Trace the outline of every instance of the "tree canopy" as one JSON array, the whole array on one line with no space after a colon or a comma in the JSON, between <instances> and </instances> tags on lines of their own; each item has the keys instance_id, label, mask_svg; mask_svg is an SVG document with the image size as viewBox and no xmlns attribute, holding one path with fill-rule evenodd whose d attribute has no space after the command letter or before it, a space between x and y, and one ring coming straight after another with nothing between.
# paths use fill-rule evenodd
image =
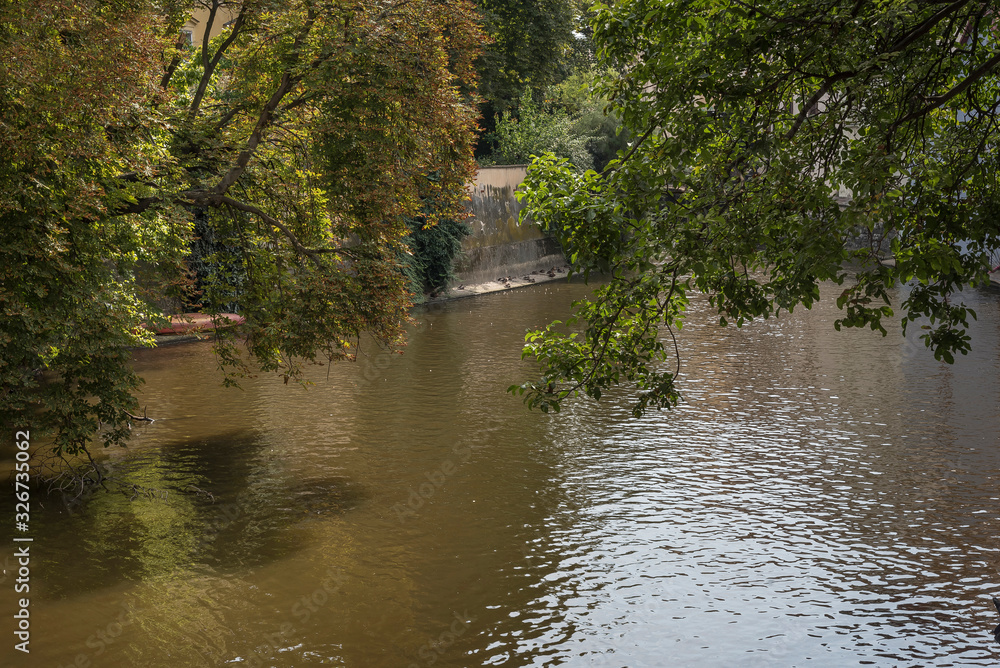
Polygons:
<instances>
[{"instance_id":1,"label":"tree canopy","mask_svg":"<svg viewBox=\"0 0 1000 668\"><path fill-rule=\"evenodd\" d=\"M232 379L259 369L282 373L286 381L300 379L304 362L350 358L362 330L391 345L398 342L410 300L398 261L411 220L431 226L440 218L461 216L464 187L475 169L472 153L476 115L474 62L482 40L472 4L465 0L244 0L198 0L209 12L208 25L227 22L220 36L189 47L178 35L192 3L172 1L41 0L0 5L0 308L0 423L16 428L53 429L58 449L75 453L98 431L106 445L125 441L140 380L130 367L129 347L150 344L153 337L141 326L169 315L170 300L202 301L216 312L221 304L237 304L246 324L223 332L216 343L220 364ZM212 250L196 286L187 260L197 221Z\"/></svg>"},{"instance_id":2,"label":"tree canopy","mask_svg":"<svg viewBox=\"0 0 1000 668\"><path fill-rule=\"evenodd\" d=\"M547 87L564 79L580 59L574 48L577 41L573 33L579 18L576 0L477 0L483 30L487 38L483 51L476 64L480 79L478 91L481 97L481 137L476 149L477 156L482 157L492 153L494 146L488 135L496 129L495 123L503 113L515 110L525 93L539 100Z\"/></svg>"},{"instance_id":3,"label":"tree canopy","mask_svg":"<svg viewBox=\"0 0 1000 668\"><path fill-rule=\"evenodd\" d=\"M505 111L497 117L495 131L486 135L486 139L494 144L492 154L478 158L480 164L528 164L534 155L541 155L547 152L566 159L579 171L590 169L602 170L621 148L627 148L630 134L623 132L617 117L607 114L607 101L595 95L591 85L596 75L592 68L585 68L573 74L560 83L546 89L544 103L536 103L529 90L524 93L515 111Z\"/></svg>"},{"instance_id":4,"label":"tree canopy","mask_svg":"<svg viewBox=\"0 0 1000 668\"><path fill-rule=\"evenodd\" d=\"M499 113L517 105L525 89L540 91L568 75L570 48L575 40L573 34L577 11L574 0L478 0L484 31L491 38L477 64L481 78L480 93L494 113Z\"/></svg>"},{"instance_id":5,"label":"tree canopy","mask_svg":"<svg viewBox=\"0 0 1000 668\"><path fill-rule=\"evenodd\" d=\"M956 292L988 281L992 251L998 247L1000 85L997 25L999 3L986 1L740 0L624 0L595 4L594 40L599 60L609 73L599 87L637 140L602 172L579 174L551 155L531 167L524 191L531 217L557 234L579 272L606 272L609 282L575 307L576 333L558 323L528 336L525 354L539 360L542 377L511 389L535 407L557 409L564 398L579 392L598 398L607 387L625 382L637 389L633 412L674 405L678 398L672 338L693 290L707 294L723 325L773 316L816 301L822 280L841 284L839 327L869 327L885 334L888 317L923 327L923 339L936 358L947 361L969 349L968 318L975 315ZM909 282L900 303L893 303L892 287Z\"/></svg>"}]
</instances>

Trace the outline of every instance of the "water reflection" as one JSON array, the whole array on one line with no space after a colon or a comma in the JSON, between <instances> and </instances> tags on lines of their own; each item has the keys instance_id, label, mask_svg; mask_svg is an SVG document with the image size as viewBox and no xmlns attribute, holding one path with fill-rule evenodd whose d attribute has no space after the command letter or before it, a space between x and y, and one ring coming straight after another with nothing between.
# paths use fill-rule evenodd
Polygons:
<instances>
[{"instance_id":1,"label":"water reflection","mask_svg":"<svg viewBox=\"0 0 1000 668\"><path fill-rule=\"evenodd\" d=\"M553 417L529 412L502 390L530 372L518 356L524 330L562 316L583 285L551 284L421 310L406 354L314 369L308 391L265 377L249 380L242 390L222 390L209 347L200 343L138 354L135 362L148 381L143 400L158 421L140 430L131 449L106 455L117 474L153 496L98 495L71 516L52 504L38 519L34 629L45 642L31 658L40 665L67 665L81 654L95 666L474 666L549 666L993 665L991 594L1000 591L1000 541L990 527L997 505L997 431L1000 426L1000 313L993 293L970 293L979 314L973 355L951 367L935 363L919 343L865 332L833 332L831 303L739 330L716 328L697 302L683 336L685 402L679 409L632 420L625 402L580 403Z\"/></svg>"}]
</instances>

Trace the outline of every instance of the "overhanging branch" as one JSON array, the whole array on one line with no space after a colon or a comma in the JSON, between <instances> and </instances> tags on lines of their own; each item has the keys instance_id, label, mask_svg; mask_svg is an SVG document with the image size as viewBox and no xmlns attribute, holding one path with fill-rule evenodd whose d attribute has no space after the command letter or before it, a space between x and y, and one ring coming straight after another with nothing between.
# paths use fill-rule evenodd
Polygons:
<instances>
[{"instance_id":1,"label":"overhanging branch","mask_svg":"<svg viewBox=\"0 0 1000 668\"><path fill-rule=\"evenodd\" d=\"M236 200L227 196L222 196L212 199L231 208L255 215L267 224L280 231L289 241L299 254L309 258L317 267L322 266L320 259L321 254L332 254L351 255L350 250L345 248L332 248L314 249L306 247L291 230L283 223L256 206Z\"/></svg>"},{"instance_id":2,"label":"overhanging branch","mask_svg":"<svg viewBox=\"0 0 1000 668\"><path fill-rule=\"evenodd\" d=\"M1000 64L1000 51L974 71L960 83L943 95L931 97L926 105L894 122L891 129L894 129L910 121L923 116L940 107L964 92L975 83L987 75Z\"/></svg>"}]
</instances>

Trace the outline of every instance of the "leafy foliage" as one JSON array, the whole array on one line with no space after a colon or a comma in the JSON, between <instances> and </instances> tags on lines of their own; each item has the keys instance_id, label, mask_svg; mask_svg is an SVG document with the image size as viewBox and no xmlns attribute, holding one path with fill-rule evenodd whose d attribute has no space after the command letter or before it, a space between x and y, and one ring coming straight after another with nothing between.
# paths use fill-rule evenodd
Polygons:
<instances>
[{"instance_id":1,"label":"leafy foliage","mask_svg":"<svg viewBox=\"0 0 1000 668\"><path fill-rule=\"evenodd\" d=\"M575 308L585 327L581 336L556 328L529 334L525 354L539 359L543 377L510 389L545 410L579 391L596 398L609 385L630 381L639 391L635 412L676 401L676 367L663 372L665 358L677 355L669 335L681 324L687 295L694 289L708 294L723 324L741 324L815 302L821 280L844 284L837 327L867 327L886 334L883 319L900 315L904 326L920 322L924 340L937 359L949 362L969 349L968 318L976 315L955 295L962 287L986 282L990 251L998 247L1000 200L997 157L1000 86L994 2L879 2L827 0L819 3L689 0L675 3L625 0L595 4L594 43L606 73L599 88L637 140L601 173L578 173L552 155L535 161L523 190L531 217L556 233L578 270L607 272L611 281ZM901 281L913 284L900 304L892 304L888 290Z\"/></svg>"},{"instance_id":2,"label":"leafy foliage","mask_svg":"<svg viewBox=\"0 0 1000 668\"><path fill-rule=\"evenodd\" d=\"M544 109L534 103L529 92L522 97L516 116L512 111L504 112L498 121L496 131L488 137L496 142L496 147L489 160L496 164L521 164L530 162L533 156L547 152L565 158L580 171L593 168L593 161L587 149L589 136L575 133L574 119L562 109Z\"/></svg>"},{"instance_id":3,"label":"leafy foliage","mask_svg":"<svg viewBox=\"0 0 1000 668\"><path fill-rule=\"evenodd\" d=\"M422 217L408 220L410 233L405 240L410 252L405 255L403 261L405 273L410 282L410 290L417 295L428 294L432 295L446 289L449 282L454 278L453 267L454 260L461 251L462 239L471 234L471 229L464 221L452 219L439 220L436 224L428 226Z\"/></svg>"},{"instance_id":4,"label":"leafy foliage","mask_svg":"<svg viewBox=\"0 0 1000 668\"><path fill-rule=\"evenodd\" d=\"M487 137L496 130L496 123L504 113L514 113L523 95L529 94L535 99L541 99L547 87L562 80L587 57L579 52L580 40L575 37L574 28L578 26L580 17L577 0L477 0L483 31L488 37L482 53L476 64L480 79L478 90L481 97L481 128L475 156L488 160L494 144Z\"/></svg>"},{"instance_id":5,"label":"leafy foliage","mask_svg":"<svg viewBox=\"0 0 1000 668\"><path fill-rule=\"evenodd\" d=\"M239 248L222 243L216 239L216 228L209 223L208 212L203 209L195 212L187 265L192 275L193 284L183 300L184 311L210 310L214 309L221 312L238 312L242 310L240 303L240 292L248 277L241 264L232 258L239 256ZM221 285L229 286L226 295L219 289ZM214 304L212 299L221 299L225 300Z\"/></svg>"},{"instance_id":6,"label":"leafy foliage","mask_svg":"<svg viewBox=\"0 0 1000 668\"><path fill-rule=\"evenodd\" d=\"M481 79L480 93L489 106L483 116L489 119L515 106L526 90L540 92L550 85L562 80L568 73L569 63L567 59L570 47L576 41L573 35L577 11L575 3L570 0L478 0L477 4L482 16L484 32L491 38L477 64Z\"/></svg>"},{"instance_id":7,"label":"leafy foliage","mask_svg":"<svg viewBox=\"0 0 1000 668\"><path fill-rule=\"evenodd\" d=\"M560 83L548 89L553 109L562 109L574 119L571 129L573 135L587 138L586 145L596 171L603 171L609 162L617 156L618 151L627 149L631 136L618 117L609 107L608 100L595 90L596 85L601 76L609 74L595 67L589 67L580 69Z\"/></svg>"},{"instance_id":8,"label":"leafy foliage","mask_svg":"<svg viewBox=\"0 0 1000 668\"><path fill-rule=\"evenodd\" d=\"M411 218L423 214L427 225L461 216L465 185L475 168L472 156L476 111L474 63L482 37L467 0L421 0L377 2L286 0L209 1L209 26L228 21L221 35L189 49L177 36L187 3L140 0L63 2L44 0L0 6L0 61L17 65L0 69L0 262L0 423L53 429L60 451L78 452L100 428L104 444L125 442L139 380L130 369L128 347L152 343L140 325L162 318L161 296L191 297L192 274L185 260L198 215L203 252L217 270L201 273L201 298L211 313L237 302L247 324L218 336L217 353L229 383L260 368L298 381L305 363L351 358L356 338L365 330L387 345L398 344L410 299L398 262Z\"/></svg>"},{"instance_id":9,"label":"leafy foliage","mask_svg":"<svg viewBox=\"0 0 1000 668\"><path fill-rule=\"evenodd\" d=\"M523 95L516 111L504 112L496 123L496 130L486 137L496 144L493 153L485 159L481 158L479 163L502 164L521 164L530 162L532 157L547 152L566 159L580 172L590 169L602 170L618 151L627 147L629 133L623 130L616 116L605 114L606 101L593 94L592 88L595 78L594 70L587 70L570 76L562 82L548 89L549 98L544 105L536 104L529 92Z\"/></svg>"}]
</instances>

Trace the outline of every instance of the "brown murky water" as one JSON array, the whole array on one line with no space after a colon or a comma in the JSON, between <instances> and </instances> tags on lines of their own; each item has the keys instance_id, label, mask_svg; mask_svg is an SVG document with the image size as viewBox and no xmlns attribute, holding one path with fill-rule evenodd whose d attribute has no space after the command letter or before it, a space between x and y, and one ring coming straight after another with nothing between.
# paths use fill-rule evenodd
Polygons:
<instances>
[{"instance_id":1,"label":"brown murky water","mask_svg":"<svg viewBox=\"0 0 1000 668\"><path fill-rule=\"evenodd\" d=\"M834 333L830 303L741 330L714 328L697 303L683 335L686 402L680 409L633 420L614 396L551 416L528 412L503 390L529 372L518 356L524 330L562 316L583 285L554 284L446 304L421 313L406 354L317 369L308 391L267 376L247 382L243 390L222 390L209 344L191 344L140 352L135 360L148 382L142 401L158 422L139 428L132 448L106 453L117 476L158 493L133 499L101 493L68 510L56 497L41 498L33 516L31 658L14 654L9 631L0 653L4 665L148 667L235 666L461 667L474 666L989 666L1000 657L989 633L998 620L988 596L1000 593L1000 311L996 292L969 293L979 312L974 353L953 366L940 365L918 344L865 332ZM13 596L9 568L0 600L8 629Z\"/></svg>"}]
</instances>

